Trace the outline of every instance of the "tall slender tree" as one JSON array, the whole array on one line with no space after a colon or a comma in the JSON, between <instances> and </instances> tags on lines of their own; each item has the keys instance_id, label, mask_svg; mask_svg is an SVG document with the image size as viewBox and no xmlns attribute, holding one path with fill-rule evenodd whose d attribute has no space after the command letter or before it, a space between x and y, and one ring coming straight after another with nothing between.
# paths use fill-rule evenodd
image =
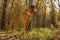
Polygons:
<instances>
[{"instance_id":1,"label":"tall slender tree","mask_svg":"<svg viewBox=\"0 0 60 40\"><path fill-rule=\"evenodd\" d=\"M12 11L13 5L14 0L12 0L11 9Z\"/></svg>"},{"instance_id":2,"label":"tall slender tree","mask_svg":"<svg viewBox=\"0 0 60 40\"><path fill-rule=\"evenodd\" d=\"M59 12L59 19L58 19L60 22L60 1L58 0Z\"/></svg>"},{"instance_id":3,"label":"tall slender tree","mask_svg":"<svg viewBox=\"0 0 60 40\"><path fill-rule=\"evenodd\" d=\"M47 26L44 24L46 24L45 19L46 21L46 0L43 0L44 3L42 4L44 5L43 10L43 27Z\"/></svg>"},{"instance_id":4,"label":"tall slender tree","mask_svg":"<svg viewBox=\"0 0 60 40\"><path fill-rule=\"evenodd\" d=\"M32 29L32 20L33 16L31 19L28 27L29 27L28 30L31 26ZM29 0L29 5L27 6L31 6L33 4L33 0Z\"/></svg>"},{"instance_id":5,"label":"tall slender tree","mask_svg":"<svg viewBox=\"0 0 60 40\"><path fill-rule=\"evenodd\" d=\"M53 0L51 0L51 10L50 15L51 19L50 17L51 21L51 25L52 23L54 27L57 27L55 15L54 4L53 5Z\"/></svg>"},{"instance_id":6,"label":"tall slender tree","mask_svg":"<svg viewBox=\"0 0 60 40\"><path fill-rule=\"evenodd\" d=\"M2 1L4 2L3 5L2 15L1 22L1 28L2 30L5 29L5 25L6 13L7 4L7 0Z\"/></svg>"}]
</instances>

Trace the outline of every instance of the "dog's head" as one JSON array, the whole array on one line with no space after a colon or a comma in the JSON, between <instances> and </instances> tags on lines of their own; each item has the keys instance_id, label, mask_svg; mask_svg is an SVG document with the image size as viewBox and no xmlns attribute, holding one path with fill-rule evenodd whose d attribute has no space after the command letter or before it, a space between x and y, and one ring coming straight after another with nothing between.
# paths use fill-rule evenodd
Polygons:
<instances>
[{"instance_id":1,"label":"dog's head","mask_svg":"<svg viewBox=\"0 0 60 40\"><path fill-rule=\"evenodd\" d=\"M31 12L29 13L38 12L38 8L36 6L32 5L27 9Z\"/></svg>"}]
</instances>

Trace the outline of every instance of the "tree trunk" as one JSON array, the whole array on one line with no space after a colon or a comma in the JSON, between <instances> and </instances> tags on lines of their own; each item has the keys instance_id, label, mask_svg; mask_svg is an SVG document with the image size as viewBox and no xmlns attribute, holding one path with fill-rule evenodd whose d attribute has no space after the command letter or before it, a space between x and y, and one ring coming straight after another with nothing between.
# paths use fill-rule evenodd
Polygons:
<instances>
[{"instance_id":1,"label":"tree trunk","mask_svg":"<svg viewBox=\"0 0 60 40\"><path fill-rule=\"evenodd\" d=\"M14 0L12 0L11 9L12 11L13 5Z\"/></svg>"},{"instance_id":2,"label":"tree trunk","mask_svg":"<svg viewBox=\"0 0 60 40\"><path fill-rule=\"evenodd\" d=\"M47 26L46 25L46 0L42 2L44 3L43 6L44 4L43 11L43 27Z\"/></svg>"},{"instance_id":3,"label":"tree trunk","mask_svg":"<svg viewBox=\"0 0 60 40\"><path fill-rule=\"evenodd\" d=\"M2 15L1 22L1 28L2 30L5 29L5 25L6 13L7 4L7 0L4 0L3 7Z\"/></svg>"},{"instance_id":4,"label":"tree trunk","mask_svg":"<svg viewBox=\"0 0 60 40\"><path fill-rule=\"evenodd\" d=\"M55 28L57 27L55 15L55 12L52 0L51 1L51 11L50 15L51 19L51 25L52 23Z\"/></svg>"},{"instance_id":5,"label":"tree trunk","mask_svg":"<svg viewBox=\"0 0 60 40\"><path fill-rule=\"evenodd\" d=\"M32 27L32 19L31 19L29 24L28 29L31 29ZM29 0L29 5L30 7L33 3L33 0Z\"/></svg>"},{"instance_id":6,"label":"tree trunk","mask_svg":"<svg viewBox=\"0 0 60 40\"><path fill-rule=\"evenodd\" d=\"M59 20L60 22L60 1L58 0L59 12L58 22Z\"/></svg>"},{"instance_id":7,"label":"tree trunk","mask_svg":"<svg viewBox=\"0 0 60 40\"><path fill-rule=\"evenodd\" d=\"M29 5L30 7L33 3L33 0L29 0Z\"/></svg>"}]
</instances>

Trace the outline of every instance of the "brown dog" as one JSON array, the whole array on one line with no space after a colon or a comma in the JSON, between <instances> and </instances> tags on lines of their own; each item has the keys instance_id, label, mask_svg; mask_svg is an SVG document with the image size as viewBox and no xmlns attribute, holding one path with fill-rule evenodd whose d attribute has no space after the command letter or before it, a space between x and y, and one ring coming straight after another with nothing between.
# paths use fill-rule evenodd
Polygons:
<instances>
[{"instance_id":1,"label":"brown dog","mask_svg":"<svg viewBox=\"0 0 60 40\"><path fill-rule=\"evenodd\" d=\"M24 35L26 33L27 29L28 26L31 19L32 13L34 12L35 6L31 5L33 6L30 6L28 10L27 9L26 13L21 14L19 17L19 23L23 25L24 29Z\"/></svg>"},{"instance_id":2,"label":"brown dog","mask_svg":"<svg viewBox=\"0 0 60 40\"><path fill-rule=\"evenodd\" d=\"M31 5L26 12L21 14L17 17L12 18L11 22L9 27L12 27L12 32L14 29L15 26L16 28L16 25L21 24L24 29L24 34L26 34L29 23L30 23L31 17L34 11L35 13L37 10L35 6ZM12 25L13 25L14 26L12 26Z\"/></svg>"}]
</instances>

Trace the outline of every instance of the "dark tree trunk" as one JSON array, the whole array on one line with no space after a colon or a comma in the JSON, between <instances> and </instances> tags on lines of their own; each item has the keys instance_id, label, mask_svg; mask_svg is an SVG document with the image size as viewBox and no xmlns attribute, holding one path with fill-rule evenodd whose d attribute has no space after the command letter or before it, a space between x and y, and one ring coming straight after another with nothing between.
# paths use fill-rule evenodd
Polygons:
<instances>
[{"instance_id":1,"label":"dark tree trunk","mask_svg":"<svg viewBox=\"0 0 60 40\"><path fill-rule=\"evenodd\" d=\"M28 8L27 6L29 4L27 2L29 1L26 0L26 12Z\"/></svg>"},{"instance_id":2,"label":"dark tree trunk","mask_svg":"<svg viewBox=\"0 0 60 40\"><path fill-rule=\"evenodd\" d=\"M45 27L46 25L46 1L47 0L43 1L44 8L43 9L43 23L42 27Z\"/></svg>"},{"instance_id":3,"label":"dark tree trunk","mask_svg":"<svg viewBox=\"0 0 60 40\"><path fill-rule=\"evenodd\" d=\"M29 0L29 5L30 7L33 3L33 0Z\"/></svg>"},{"instance_id":4,"label":"dark tree trunk","mask_svg":"<svg viewBox=\"0 0 60 40\"><path fill-rule=\"evenodd\" d=\"M14 0L12 0L11 9L12 11L13 5Z\"/></svg>"},{"instance_id":5,"label":"dark tree trunk","mask_svg":"<svg viewBox=\"0 0 60 40\"><path fill-rule=\"evenodd\" d=\"M2 13L1 24L1 28L2 30L5 29L5 25L6 13L7 4L7 0L4 0L3 7Z\"/></svg>"},{"instance_id":6,"label":"dark tree trunk","mask_svg":"<svg viewBox=\"0 0 60 40\"><path fill-rule=\"evenodd\" d=\"M32 27L32 20L31 18L29 25L28 24L28 29L31 29ZM33 3L33 0L29 0L29 5L30 7Z\"/></svg>"}]
</instances>

